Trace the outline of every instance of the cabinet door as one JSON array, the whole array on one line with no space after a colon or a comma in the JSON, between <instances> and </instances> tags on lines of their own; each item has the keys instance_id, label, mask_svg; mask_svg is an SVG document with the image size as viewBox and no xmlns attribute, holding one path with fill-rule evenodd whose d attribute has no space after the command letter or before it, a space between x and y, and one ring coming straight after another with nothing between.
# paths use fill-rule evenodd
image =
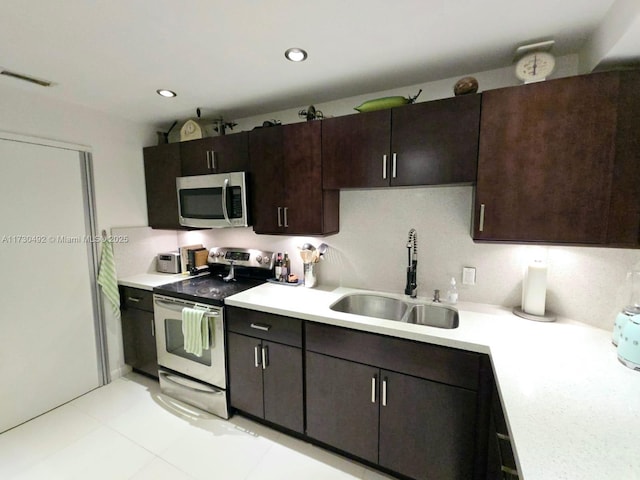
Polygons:
<instances>
[{"instance_id":1,"label":"cabinet door","mask_svg":"<svg viewBox=\"0 0 640 480\"><path fill-rule=\"evenodd\" d=\"M212 138L199 139L181 142L179 143L180 147L181 169L183 176L200 175L213 173L211 162L211 152L213 149L212 142Z\"/></svg>"},{"instance_id":2,"label":"cabinet door","mask_svg":"<svg viewBox=\"0 0 640 480\"><path fill-rule=\"evenodd\" d=\"M285 221L284 230L287 234L315 234L323 233L323 206L321 140L321 122L316 121L288 125L283 128L284 194Z\"/></svg>"},{"instance_id":3,"label":"cabinet door","mask_svg":"<svg viewBox=\"0 0 640 480\"><path fill-rule=\"evenodd\" d=\"M283 126L256 129L250 132L249 139L250 169L250 176L253 228L256 233L282 233L284 228L282 220L284 197L283 152Z\"/></svg>"},{"instance_id":4,"label":"cabinet door","mask_svg":"<svg viewBox=\"0 0 640 480\"><path fill-rule=\"evenodd\" d=\"M471 183L476 181L481 95L469 95L403 106L392 109L391 151L396 163L395 174L391 173L391 185L396 186Z\"/></svg>"},{"instance_id":5,"label":"cabinet door","mask_svg":"<svg viewBox=\"0 0 640 480\"><path fill-rule=\"evenodd\" d=\"M129 365L134 369L143 372L158 379L158 372L156 342L154 334L154 318L153 313L133 308L126 308L121 311L123 339L124 357L125 363Z\"/></svg>"},{"instance_id":6,"label":"cabinet door","mask_svg":"<svg viewBox=\"0 0 640 480\"><path fill-rule=\"evenodd\" d=\"M170 229L177 229L184 228L179 225L178 215L178 206L176 188L176 177L181 176L180 155L179 144L168 144L143 148L148 218L149 225L153 228Z\"/></svg>"},{"instance_id":7,"label":"cabinet door","mask_svg":"<svg viewBox=\"0 0 640 480\"><path fill-rule=\"evenodd\" d=\"M216 137L212 137L212 155L211 157L213 173L223 173L241 171L246 171L249 163L248 136L248 132L240 132Z\"/></svg>"},{"instance_id":8,"label":"cabinet door","mask_svg":"<svg viewBox=\"0 0 640 480\"><path fill-rule=\"evenodd\" d=\"M382 370L381 375L382 385L380 417L379 465L418 480L427 479L467 480L473 478L473 470L475 449L476 393L468 390L401 374Z\"/></svg>"},{"instance_id":9,"label":"cabinet door","mask_svg":"<svg viewBox=\"0 0 640 480\"><path fill-rule=\"evenodd\" d=\"M378 417L379 397L378 393L379 369L306 351L306 385L307 431L308 436L339 449L374 463L378 462Z\"/></svg>"},{"instance_id":10,"label":"cabinet door","mask_svg":"<svg viewBox=\"0 0 640 480\"><path fill-rule=\"evenodd\" d=\"M390 175L390 154L391 110L383 110L326 119L322 121L322 153L323 189L332 189L374 187L383 187L389 185Z\"/></svg>"},{"instance_id":11,"label":"cabinet door","mask_svg":"<svg viewBox=\"0 0 640 480\"><path fill-rule=\"evenodd\" d=\"M238 409L264 419L262 371L261 348L261 340L229 332L227 342L230 400L231 406Z\"/></svg>"},{"instance_id":12,"label":"cabinet door","mask_svg":"<svg viewBox=\"0 0 640 480\"><path fill-rule=\"evenodd\" d=\"M640 246L640 180L640 117L638 113L640 109L640 97L637 93L640 89L640 72L636 71L617 72L619 76L618 117L617 124L616 157L612 177L612 192L608 220L608 243L617 246L636 247Z\"/></svg>"},{"instance_id":13,"label":"cabinet door","mask_svg":"<svg viewBox=\"0 0 640 480\"><path fill-rule=\"evenodd\" d=\"M569 78L483 92L477 188L474 221L474 239L566 243L601 243L606 241L608 208L611 191L611 173L615 152L617 77L607 73Z\"/></svg>"},{"instance_id":14,"label":"cabinet door","mask_svg":"<svg viewBox=\"0 0 640 480\"><path fill-rule=\"evenodd\" d=\"M263 341L264 357L266 361L266 367L263 371L264 397L264 418L269 421L300 433L304 433L303 392L303 377L302 354L301 349L271 342Z\"/></svg>"},{"instance_id":15,"label":"cabinet door","mask_svg":"<svg viewBox=\"0 0 640 480\"><path fill-rule=\"evenodd\" d=\"M245 131L241 133L210 137L180 143L180 153L182 164L182 175L187 176L214 173L223 173L237 171L246 171L248 164L248 135Z\"/></svg>"}]
</instances>

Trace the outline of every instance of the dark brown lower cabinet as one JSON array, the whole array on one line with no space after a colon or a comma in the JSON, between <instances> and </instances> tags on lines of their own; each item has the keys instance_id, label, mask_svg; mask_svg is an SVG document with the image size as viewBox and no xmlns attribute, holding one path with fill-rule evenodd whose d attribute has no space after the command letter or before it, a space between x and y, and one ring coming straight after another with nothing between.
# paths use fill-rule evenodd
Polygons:
<instances>
[{"instance_id":1,"label":"dark brown lower cabinet","mask_svg":"<svg viewBox=\"0 0 640 480\"><path fill-rule=\"evenodd\" d=\"M515 480L519 478L519 475L513 447L507 426L504 411L494 382L492 392L489 433L487 472L487 480Z\"/></svg>"},{"instance_id":2,"label":"dark brown lower cabinet","mask_svg":"<svg viewBox=\"0 0 640 480\"><path fill-rule=\"evenodd\" d=\"M121 305L121 315L124 357L125 363L137 371L158 378L157 352L156 348L152 292L129 287L120 287Z\"/></svg>"},{"instance_id":3,"label":"dark brown lower cabinet","mask_svg":"<svg viewBox=\"0 0 640 480\"><path fill-rule=\"evenodd\" d=\"M384 470L417 480L486 480L490 394L490 365L487 357L481 354L311 322L306 322L306 416L308 437L376 465Z\"/></svg>"},{"instance_id":4,"label":"dark brown lower cabinet","mask_svg":"<svg viewBox=\"0 0 640 480\"><path fill-rule=\"evenodd\" d=\"M381 384L379 458L378 462L381 466L416 479L473 479L475 438L476 392L407 375L381 370Z\"/></svg>"},{"instance_id":5,"label":"dark brown lower cabinet","mask_svg":"<svg viewBox=\"0 0 640 480\"><path fill-rule=\"evenodd\" d=\"M307 433L310 437L374 463L378 463L378 419L379 413L376 389L375 378L379 377L379 370L376 368L307 351L306 355L307 419Z\"/></svg>"},{"instance_id":6,"label":"dark brown lower cabinet","mask_svg":"<svg viewBox=\"0 0 640 480\"><path fill-rule=\"evenodd\" d=\"M302 350L299 348L229 332L227 345L230 393L230 402L232 407L297 432L304 433Z\"/></svg>"},{"instance_id":7,"label":"dark brown lower cabinet","mask_svg":"<svg viewBox=\"0 0 640 480\"><path fill-rule=\"evenodd\" d=\"M289 317L228 306L227 311L229 388L232 407L255 417L302 434L310 441L329 447L373 465L386 472L417 480L487 480L489 472L496 473L497 455L490 459L487 452L490 435L491 391L492 379L489 358L482 354L307 321Z\"/></svg>"},{"instance_id":8,"label":"dark brown lower cabinet","mask_svg":"<svg viewBox=\"0 0 640 480\"><path fill-rule=\"evenodd\" d=\"M454 479L467 480L473 478L476 420L476 393L472 391L311 352L307 352L307 433L310 437L385 468L416 479Z\"/></svg>"}]
</instances>

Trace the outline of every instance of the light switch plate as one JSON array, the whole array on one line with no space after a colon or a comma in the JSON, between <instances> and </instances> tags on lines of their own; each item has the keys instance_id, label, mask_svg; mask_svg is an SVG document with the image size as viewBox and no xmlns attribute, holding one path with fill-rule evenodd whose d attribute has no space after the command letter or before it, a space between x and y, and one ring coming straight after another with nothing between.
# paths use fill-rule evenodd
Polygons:
<instances>
[{"instance_id":1,"label":"light switch plate","mask_svg":"<svg viewBox=\"0 0 640 480\"><path fill-rule=\"evenodd\" d=\"M476 271L475 267L463 267L462 280L463 285L475 285L476 283Z\"/></svg>"}]
</instances>

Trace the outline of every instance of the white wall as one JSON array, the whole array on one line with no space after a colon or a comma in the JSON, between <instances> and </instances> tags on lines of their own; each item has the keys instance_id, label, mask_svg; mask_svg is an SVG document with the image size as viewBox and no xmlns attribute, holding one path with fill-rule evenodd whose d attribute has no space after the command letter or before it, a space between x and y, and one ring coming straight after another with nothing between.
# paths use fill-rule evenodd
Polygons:
<instances>
[{"instance_id":1,"label":"white wall","mask_svg":"<svg viewBox=\"0 0 640 480\"><path fill-rule=\"evenodd\" d=\"M615 68L629 63L638 64L637 56L638 34L640 30L640 3L636 0L616 0L596 29L589 37L580 52L580 71L585 73L598 69Z\"/></svg>"},{"instance_id":2,"label":"white wall","mask_svg":"<svg viewBox=\"0 0 640 480\"><path fill-rule=\"evenodd\" d=\"M308 104L295 108L263 115L233 120L238 124L233 131L250 130L261 125L263 121L273 119L279 120L284 124L294 123L303 121L298 114L299 110L306 109L311 103L327 117L353 114L358 113L353 109L365 101L388 96L401 96L408 97L413 96L422 88L422 92L416 102L423 102L453 96L453 88L456 82L461 76L417 85L401 86L391 90L367 93L357 96L324 103L315 103L313 98L309 98ZM468 74L475 77L479 83L479 92L492 89L515 85L522 83L514 76L514 66L499 69ZM578 74L578 55L567 55L556 59L556 69L549 78L558 78Z\"/></svg>"},{"instance_id":3,"label":"white wall","mask_svg":"<svg viewBox=\"0 0 640 480\"><path fill-rule=\"evenodd\" d=\"M109 231L113 226L134 225L145 225L147 221L142 148L155 140L155 133L150 126L128 122L81 106L54 101L39 92L40 87L13 88L9 80L2 80L0 84L0 130L8 132L88 146L92 150L98 228ZM121 324L113 318L111 311L107 307L106 312L107 342L110 358L110 370L116 374L123 364L122 355ZM38 272L25 272L25 284L32 284L31 280ZM47 209L46 199L43 199L42 209Z\"/></svg>"}]
</instances>

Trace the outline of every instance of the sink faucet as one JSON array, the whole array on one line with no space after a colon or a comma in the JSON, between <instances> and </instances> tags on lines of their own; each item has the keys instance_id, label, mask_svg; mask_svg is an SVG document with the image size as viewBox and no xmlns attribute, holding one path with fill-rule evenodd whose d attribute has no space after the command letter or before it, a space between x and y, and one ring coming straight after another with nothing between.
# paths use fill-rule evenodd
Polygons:
<instances>
[{"instance_id":1,"label":"sink faucet","mask_svg":"<svg viewBox=\"0 0 640 480\"><path fill-rule=\"evenodd\" d=\"M417 297L417 283L416 279L417 269L417 234L416 230L412 228L409 232L407 245L408 255L407 277L407 281L405 289L405 294L413 298Z\"/></svg>"}]
</instances>

